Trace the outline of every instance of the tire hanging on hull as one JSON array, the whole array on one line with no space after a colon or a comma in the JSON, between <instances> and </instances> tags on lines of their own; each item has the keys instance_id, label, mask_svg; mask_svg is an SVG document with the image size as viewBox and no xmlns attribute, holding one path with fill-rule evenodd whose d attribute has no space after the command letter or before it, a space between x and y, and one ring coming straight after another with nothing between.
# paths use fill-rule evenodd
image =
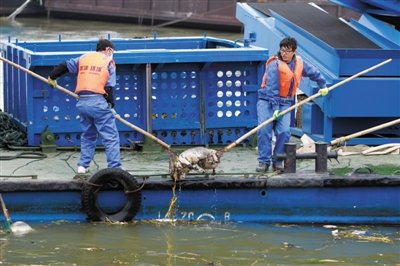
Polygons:
<instances>
[{"instance_id":1,"label":"tire hanging on hull","mask_svg":"<svg viewBox=\"0 0 400 266\"><path fill-rule=\"evenodd\" d=\"M141 194L137 180L130 174L128 172L118 168L107 168L99 171L93 175L83 187L81 197L82 206L90 221L113 221L124 222L132 220L139 211L141 203ZM98 193L106 187L111 188L116 186L118 187L122 187L124 194L126 198L126 202L124 206L115 212L109 213L102 209L98 202Z\"/></svg>"}]
</instances>

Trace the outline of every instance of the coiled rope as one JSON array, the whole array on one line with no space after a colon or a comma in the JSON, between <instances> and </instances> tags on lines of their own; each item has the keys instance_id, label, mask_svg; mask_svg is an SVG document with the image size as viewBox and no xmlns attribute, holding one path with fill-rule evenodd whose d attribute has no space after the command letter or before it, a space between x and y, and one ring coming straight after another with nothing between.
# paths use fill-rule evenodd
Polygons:
<instances>
[{"instance_id":1,"label":"coiled rope","mask_svg":"<svg viewBox=\"0 0 400 266\"><path fill-rule=\"evenodd\" d=\"M21 131L10 116L7 113L0 111L0 148L7 147L10 145L13 146L23 146L27 144L27 137L26 133Z\"/></svg>"}]
</instances>

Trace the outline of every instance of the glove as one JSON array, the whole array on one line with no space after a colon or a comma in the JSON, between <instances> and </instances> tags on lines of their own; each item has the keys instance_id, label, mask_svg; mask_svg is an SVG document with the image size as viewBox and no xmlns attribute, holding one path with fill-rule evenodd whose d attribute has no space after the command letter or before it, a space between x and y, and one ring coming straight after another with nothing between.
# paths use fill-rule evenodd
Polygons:
<instances>
[{"instance_id":1,"label":"glove","mask_svg":"<svg viewBox=\"0 0 400 266\"><path fill-rule=\"evenodd\" d=\"M326 88L322 88L319 90L319 94L320 92L322 97L323 96L327 95L329 91L328 88L324 87Z\"/></svg>"},{"instance_id":2,"label":"glove","mask_svg":"<svg viewBox=\"0 0 400 266\"><path fill-rule=\"evenodd\" d=\"M273 114L273 117L277 120L279 120L283 117L282 116L279 111L280 110L275 110Z\"/></svg>"},{"instance_id":3,"label":"glove","mask_svg":"<svg viewBox=\"0 0 400 266\"><path fill-rule=\"evenodd\" d=\"M108 86L104 88L106 92L106 94L104 94L104 97L109 104L110 104L111 108L114 108L114 104L113 91L112 87L108 87Z\"/></svg>"},{"instance_id":4,"label":"glove","mask_svg":"<svg viewBox=\"0 0 400 266\"><path fill-rule=\"evenodd\" d=\"M58 87L57 86L57 81L50 78L50 75L48 78L48 84L54 88Z\"/></svg>"}]
</instances>

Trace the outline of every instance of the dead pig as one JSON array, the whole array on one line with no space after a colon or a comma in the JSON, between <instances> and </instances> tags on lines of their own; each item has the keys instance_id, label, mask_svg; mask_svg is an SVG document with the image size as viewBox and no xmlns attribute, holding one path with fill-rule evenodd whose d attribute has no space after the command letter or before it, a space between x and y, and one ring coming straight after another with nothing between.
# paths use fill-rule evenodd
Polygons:
<instances>
[{"instance_id":1,"label":"dead pig","mask_svg":"<svg viewBox=\"0 0 400 266\"><path fill-rule=\"evenodd\" d=\"M203 147L196 147L188 149L183 152L171 163L170 168L170 173L171 177L175 180L184 179L188 173L192 170L196 170L201 173L205 173L209 169L213 169L212 174L215 174L215 169L219 164L222 156L222 152L207 148Z\"/></svg>"}]
</instances>

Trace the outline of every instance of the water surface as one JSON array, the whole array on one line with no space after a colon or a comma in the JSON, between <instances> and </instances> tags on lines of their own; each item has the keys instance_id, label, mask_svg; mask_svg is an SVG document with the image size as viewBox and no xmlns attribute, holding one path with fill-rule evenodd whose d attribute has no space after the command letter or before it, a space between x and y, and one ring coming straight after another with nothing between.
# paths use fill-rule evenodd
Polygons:
<instances>
[{"instance_id":1,"label":"water surface","mask_svg":"<svg viewBox=\"0 0 400 266\"><path fill-rule=\"evenodd\" d=\"M241 224L235 223L223 224L206 222L202 223L197 222L180 224L160 223L153 221L114 225L102 224L57 223L46 225L32 225L35 231L24 236L0 235L0 264L5 265L25 264L32 265L279 265L397 265L400 261L399 248L400 234L395 227L352 226L327 228L322 226L251 224Z\"/></svg>"},{"instance_id":2,"label":"water surface","mask_svg":"<svg viewBox=\"0 0 400 266\"><path fill-rule=\"evenodd\" d=\"M17 39L20 41L45 40L58 40L60 34L63 39L73 40L80 39L106 38L110 34L111 38L135 38L152 37L155 31L159 37L197 36L203 36L206 32L207 36L229 39L232 40L237 40L241 38L242 34L229 32L217 31L197 29L190 29L174 27L155 27L126 23L118 23L98 21L89 21L39 18L18 18L13 21L2 18L1 21L0 37L2 41L6 41L9 35L13 41Z\"/></svg>"}]
</instances>

